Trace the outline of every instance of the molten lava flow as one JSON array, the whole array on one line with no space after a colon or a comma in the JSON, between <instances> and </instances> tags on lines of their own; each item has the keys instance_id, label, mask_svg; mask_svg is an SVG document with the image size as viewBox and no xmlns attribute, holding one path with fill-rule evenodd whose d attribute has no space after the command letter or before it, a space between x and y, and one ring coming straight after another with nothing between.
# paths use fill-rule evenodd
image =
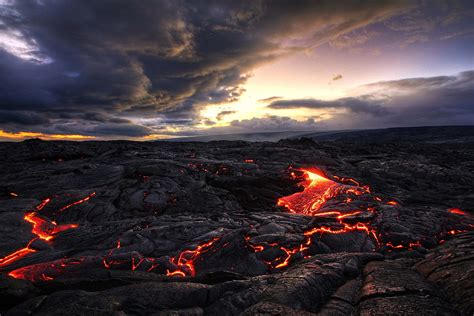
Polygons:
<instances>
[{"instance_id":1,"label":"molten lava flow","mask_svg":"<svg viewBox=\"0 0 474 316\"><path fill-rule=\"evenodd\" d=\"M48 241L54 238L54 235L62 231L67 230L72 228L76 228L79 226L76 224L70 224L58 225L53 221L49 221L42 218L35 212L32 212L25 215L24 220L33 224L32 233L38 236L38 238Z\"/></svg>"},{"instance_id":2,"label":"molten lava flow","mask_svg":"<svg viewBox=\"0 0 474 316\"><path fill-rule=\"evenodd\" d=\"M313 254L312 250L317 248L317 238L325 234L345 234L354 233L368 235L367 240L372 241L374 246L385 251L410 250L422 246L422 242L414 240L394 242L387 233L379 234L371 220L385 208L398 213L400 205L397 201L383 198L373 194L370 188L351 178L334 176L329 177L314 169L291 170L290 179L301 180L299 184L303 187L303 191L278 199L278 205L286 207L289 212L314 217L312 226L303 231L300 241L282 245L276 242L253 242L250 236L245 236L245 243L251 251L267 265L269 269L283 269L299 258L308 258ZM196 263L198 259L203 259L202 255L225 247L228 243L219 248L215 246L220 237L216 237L194 248L181 251L177 257L171 257L168 262L166 258L148 258L136 253L130 256L126 251L113 252L122 247L119 239L115 248L111 249L106 256L94 258L107 269L125 269L145 271L149 272L160 266L155 272L172 277L196 276ZM44 200L33 210L25 214L24 220L32 225L32 233L37 236L24 247L0 259L0 268L7 267L22 258L38 251L30 246L32 242L39 239L49 242L54 239L59 232L78 227L78 224L58 224L40 213L51 201L51 197ZM32 281L47 281L52 280L62 273L71 272L75 265L84 264L82 259L68 259L64 258L56 261L25 266L9 272L10 277L25 279ZM55 212L47 212L54 215L89 200L97 194L94 192L86 197L61 207ZM451 227L445 233L441 234L442 238L467 231ZM211 172L204 164L190 164L189 166L200 171ZM219 166L218 170L212 169L217 175L228 173L229 169L225 166ZM448 213L468 216L466 212L453 207ZM244 162L254 163L250 158ZM473 229L473 224L467 224Z\"/></svg>"},{"instance_id":3,"label":"molten lava flow","mask_svg":"<svg viewBox=\"0 0 474 316\"><path fill-rule=\"evenodd\" d=\"M466 213L458 208L452 208L448 210L450 213L454 214L463 215L467 215Z\"/></svg>"},{"instance_id":4,"label":"molten lava flow","mask_svg":"<svg viewBox=\"0 0 474 316\"><path fill-rule=\"evenodd\" d=\"M369 196L371 201L378 201L372 195L369 187L360 185L356 180L349 178L334 177L338 182L332 180L325 176L320 171L314 170L301 169L295 171L303 173L303 180L298 184L303 187L303 191L279 199L277 205L287 207L289 212L317 217L329 217L338 222L335 229L333 225L329 226L320 225L304 232L305 241L299 245L293 248L288 248L275 243L271 244L254 244L250 242L250 237L245 238L248 246L255 252L262 252L269 248L276 247L284 254L270 262L265 262L269 267L278 269L288 266L293 257L297 254L301 253L304 257L309 257L306 253L312 243L312 236L316 234L341 234L358 231L365 233L371 237L376 245L380 245L379 237L376 230L370 227L368 223L361 222L351 223L344 222L346 219L360 215L364 211L359 209L344 212L337 210L331 209L327 211L321 211L328 201L333 200L337 200L341 203L349 204L365 195ZM372 213L376 211L373 207L368 205L364 212ZM290 174L290 178L294 179L298 179L297 175L293 170Z\"/></svg>"},{"instance_id":5,"label":"molten lava flow","mask_svg":"<svg viewBox=\"0 0 474 316\"><path fill-rule=\"evenodd\" d=\"M372 195L369 186L362 186L355 179L347 178L333 177L342 182L351 183L351 185L342 184L329 179L321 174L321 172L302 169L305 180L300 183L304 188L303 191L279 199L278 204L286 207L290 212L295 213L319 217L324 216L334 216L338 221L342 228L338 229L322 226L305 232L306 237L318 232L337 234L358 230L376 236L376 232L364 223L358 222L354 224L349 224L344 222L345 218L356 216L362 213L362 210L355 210L348 212L343 212L335 210L320 212L321 208L330 200L337 199L346 204L354 201L365 194L369 196L371 200L380 201L381 199ZM372 207L367 207L365 211L372 212L376 210Z\"/></svg>"},{"instance_id":6,"label":"molten lava flow","mask_svg":"<svg viewBox=\"0 0 474 316\"><path fill-rule=\"evenodd\" d=\"M356 231L361 231L367 233L373 240L377 246L382 246L378 232L370 226L370 222L366 223L362 222L348 223L344 220L349 217L357 216L363 212L368 212L375 213L377 211L373 204L383 204L396 207L400 204L394 200L385 200L380 197L373 195L369 186L362 185L357 181L351 178L334 176L333 177L337 182L330 179L319 171L304 169L297 170L297 172L302 172L304 180L299 183L303 188L303 191L278 199L278 205L286 207L289 212L319 217L334 217L339 223L339 228L333 228L333 226L317 226L303 233L307 238L317 233L341 234ZM328 211L320 211L326 207L328 201L346 204L344 208L350 207L350 202L359 201L371 202L362 210L358 210L342 212L338 210L329 209ZM411 241L401 244L396 245L389 241L383 245L391 249L411 249L422 246L420 241ZM465 211L455 208L447 210L452 214L467 215ZM264 250L266 248L262 245L251 245L255 252ZM446 232L447 235L452 235L464 232L467 230L453 230ZM299 179L295 172L290 172L290 179ZM287 252L289 257L296 248ZM311 240L307 239L304 245L309 245ZM305 249L302 244L299 249Z\"/></svg>"},{"instance_id":7,"label":"molten lava flow","mask_svg":"<svg viewBox=\"0 0 474 316\"><path fill-rule=\"evenodd\" d=\"M303 170L305 179L304 181L300 182L300 185L304 187L304 190L289 196L278 199L278 205L286 207L290 212L308 215L314 215L321 207L325 202L333 197L337 194L337 188L342 185L326 178L319 174L308 170Z\"/></svg>"},{"instance_id":8,"label":"molten lava flow","mask_svg":"<svg viewBox=\"0 0 474 316\"><path fill-rule=\"evenodd\" d=\"M188 275L195 276L195 269L194 262L203 254L209 251L212 247L220 238L216 237L209 241L196 247L194 250L185 250L179 254L178 258L174 257L170 258L170 262L174 265L177 266L177 270L173 271L167 270L167 276L181 276L183 277Z\"/></svg>"},{"instance_id":9,"label":"molten lava flow","mask_svg":"<svg viewBox=\"0 0 474 316\"><path fill-rule=\"evenodd\" d=\"M28 248L30 247L27 247L20 249L1 259L0 260L0 267L6 266L16 261L29 254L30 253L36 252L36 250L32 249Z\"/></svg>"},{"instance_id":10,"label":"molten lava flow","mask_svg":"<svg viewBox=\"0 0 474 316\"><path fill-rule=\"evenodd\" d=\"M309 257L306 253L313 241L313 236L317 234L343 234L358 231L367 234L378 247L382 246L377 230L371 227L369 222L354 222L355 218L363 213L376 213L376 208L372 205L382 203L387 205L396 206L400 204L394 200L386 201L372 193L370 187L362 185L357 181L351 178L334 176L335 181L326 176L320 171L316 170L300 169L290 173L290 179L299 179L297 172L303 173L303 180L298 184L303 187L303 191L279 199L277 205L286 207L289 212L317 217L333 218L338 223L334 225L318 225L304 232L305 241L296 247L289 248L276 244L254 244L250 242L250 237L245 238L248 246L256 253L262 252L271 247L276 247L284 254L270 262L265 263L273 268L282 268L288 266L294 255L300 253L305 257ZM407 243L407 245L394 245L389 242L385 246L397 249L406 248L411 249L417 246L421 246L420 242L416 241ZM344 204L346 211L336 210L326 206L329 201L338 205ZM364 202L366 207L360 209L360 203L356 204L359 209L349 210L353 202Z\"/></svg>"},{"instance_id":11,"label":"molten lava flow","mask_svg":"<svg viewBox=\"0 0 474 316\"><path fill-rule=\"evenodd\" d=\"M38 239L44 240L48 242L52 240L55 236L59 232L78 227L78 224L64 224L58 225L55 221L51 221L40 216L39 213L41 211L51 202L51 198L47 198L38 205L36 206L34 211L26 213L23 220L32 224L32 233L37 236L30 241L27 246L12 253L1 259L0 260L0 267L7 266L16 261L32 253L37 252L35 249L31 249L30 246L32 242ZM60 212L73 206L88 201L91 197L95 196L95 191L92 194L82 199L65 206L59 209Z\"/></svg>"}]
</instances>

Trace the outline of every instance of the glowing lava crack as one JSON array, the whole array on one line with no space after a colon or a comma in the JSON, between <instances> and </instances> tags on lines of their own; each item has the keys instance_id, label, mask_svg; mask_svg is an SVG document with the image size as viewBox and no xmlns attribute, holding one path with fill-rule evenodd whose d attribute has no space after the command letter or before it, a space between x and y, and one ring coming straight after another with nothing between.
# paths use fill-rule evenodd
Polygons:
<instances>
[{"instance_id":1,"label":"glowing lava crack","mask_svg":"<svg viewBox=\"0 0 474 316\"><path fill-rule=\"evenodd\" d=\"M43 217L38 213L41 211L51 202L51 198L47 198L38 205L36 206L34 211L26 213L24 217L24 220L32 224L32 233L37 236L30 241L25 247L14 252L1 259L0 260L0 268L5 267L21 259L29 254L37 252L37 250L31 248L31 244L37 239L41 239L48 242L55 238L57 233L70 229L79 227L77 224L58 224L54 221L50 221L49 219ZM83 203L87 201L95 195L95 192L86 197L60 208L58 212L61 212L75 205ZM10 275L16 277L20 277L11 271Z\"/></svg>"},{"instance_id":2,"label":"glowing lava crack","mask_svg":"<svg viewBox=\"0 0 474 316\"><path fill-rule=\"evenodd\" d=\"M371 224L370 218L376 216L378 206L384 204L390 207L398 207L399 203L393 200L386 200L372 193L369 186L364 186L354 179L334 176L332 180L317 169L300 169L294 171L290 174L293 179L302 179L299 184L304 190L278 199L278 205L284 207L291 213L323 218L332 218L336 225L319 225L308 230L303 233L305 238L304 242L293 248L285 247L276 243L267 243L263 244L253 243L250 236L245 237L248 246L256 253L261 253L268 249L273 248L279 249L281 255L271 261L264 261L268 267L277 269L288 266L295 255L300 254L305 258L311 257L307 253L313 243L315 235L332 234L345 234L353 232L363 232L371 238L376 248L385 247L390 251L394 249L411 249L422 246L420 240L408 241L403 244L395 244L389 240L390 236L381 236ZM450 214L466 215L466 213L458 209L449 209ZM451 230L446 233L450 235L465 232L460 230ZM357 220L359 216L365 214L372 215L363 217L365 221ZM340 206L345 210L336 209ZM298 177L297 173L302 174ZM354 204L354 208L350 207Z\"/></svg>"},{"instance_id":3,"label":"glowing lava crack","mask_svg":"<svg viewBox=\"0 0 474 316\"><path fill-rule=\"evenodd\" d=\"M269 270L285 268L295 260L310 257L319 246L319 238L329 234L362 234L374 252L382 248L388 251L397 250L410 250L424 245L422 240L404 240L400 243L394 242L386 232L379 232L373 219L388 209L397 211L401 207L398 202L374 194L369 186L362 185L354 179L334 176L330 177L315 169L300 169L291 171L290 176L299 181L302 191L278 199L277 204L292 213L314 218L308 226L300 231L297 241L286 242L262 242L254 232L245 236L243 241L248 250L247 255L255 253L255 257L265 263ZM126 269L157 273L173 277L196 276L196 262L200 259L204 260L203 254L211 255L225 247L228 242L219 248L218 245L225 236L216 237L181 251L176 256L145 257L136 252L126 251L119 240L116 246L105 255L76 258L65 258L50 262L28 265L14 270L8 269L12 264L29 255L38 252L32 245L35 240L40 239L50 243L58 233L70 229L77 228L78 224L59 224L40 214L51 201L49 197L40 203L34 210L25 214L24 220L32 224L32 233L36 236L26 246L0 259L0 268L9 272L10 277L39 281L49 281L77 266L86 265L109 269ZM57 214L88 201L96 195L95 191L86 197L61 207L52 215ZM454 208L448 210L453 216L468 216L464 211ZM442 237L463 232L463 230L451 229ZM276 234L277 239L285 236Z\"/></svg>"}]
</instances>

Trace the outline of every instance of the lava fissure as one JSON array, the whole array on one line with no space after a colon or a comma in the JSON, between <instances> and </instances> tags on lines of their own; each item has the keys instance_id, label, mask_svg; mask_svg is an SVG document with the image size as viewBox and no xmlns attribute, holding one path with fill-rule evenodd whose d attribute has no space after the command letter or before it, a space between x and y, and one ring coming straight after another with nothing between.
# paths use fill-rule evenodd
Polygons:
<instances>
[{"instance_id":1,"label":"lava fissure","mask_svg":"<svg viewBox=\"0 0 474 316\"><path fill-rule=\"evenodd\" d=\"M32 233L37 236L29 241L27 246L12 253L0 259L0 267L5 267L21 259L29 254L37 252L37 250L30 248L31 243L37 239L41 239L47 242L51 242L59 232L79 227L77 224L59 224L44 217L39 214L52 200L52 198L46 198L33 209L35 210L25 214L24 220L32 224ZM60 208L58 212L61 212L71 207L85 202L91 199L91 198L97 194L94 192L84 198L67 205Z\"/></svg>"},{"instance_id":2,"label":"lava fissure","mask_svg":"<svg viewBox=\"0 0 474 316\"><path fill-rule=\"evenodd\" d=\"M383 246L391 249L404 249L411 250L422 245L421 241L415 240L396 245L388 239L384 244L381 240L387 237L380 234L377 229L371 226L371 221L364 222L357 221L357 217L364 213L377 213L376 205L383 204L394 207L399 207L399 202L392 200L386 200L374 194L369 186L364 185L352 178L333 176L337 182L330 179L319 170L311 169L299 169L290 172L290 179L301 179L295 172L302 173L302 179L298 184L303 187L303 191L278 199L277 205L285 207L290 213L306 215L316 217L328 217L336 220L339 228L326 225L318 225L304 232L305 241L295 248L287 248L278 244L268 245L250 243L250 237L245 238L248 246L256 253L263 252L269 247L277 247L286 254L285 258L280 257L270 262L264 262L272 268L282 268L287 266L295 254L302 253L305 258L310 257L306 252L313 241L312 236L318 234L343 234L358 231L366 233L378 249ZM345 206L346 211L330 209L325 208L329 201L336 201ZM349 207L354 202L363 202L367 205L363 211L359 205L356 210ZM458 209L449 209L450 214L466 215L466 213ZM446 234L457 234L465 231L457 230L450 230Z\"/></svg>"},{"instance_id":3,"label":"lava fissure","mask_svg":"<svg viewBox=\"0 0 474 316\"><path fill-rule=\"evenodd\" d=\"M251 236L245 236L244 241L248 249L264 262L269 270L286 268L297 258L309 258L317 251L319 240L327 234L339 234L364 233L374 246L374 251L383 247L390 250L411 250L422 246L422 242L417 240L398 242L392 241L388 235L379 233L373 220L381 211L380 207L399 208L400 203L374 194L369 186L361 184L353 178L333 176L332 179L316 169L300 169L290 171L290 178L301 181L297 184L303 187L302 191L278 199L277 204L291 213L314 217L309 228L303 230L301 237L302 241L293 246L289 246L275 242L253 242ZM109 251L107 255L99 258L100 266L107 269L125 269L159 273L172 277L196 277L196 263L204 254L221 249L215 247L221 237L216 237L193 248L181 251L177 256L157 258L145 257L135 252L116 253L116 250L122 248L121 240L117 240L117 245ZM0 260L0 267L6 267L24 257L38 251L29 245L38 238L50 243L59 232L78 227L78 224L58 224L39 214L51 202L52 198L46 198L34 210L25 214L24 220L32 224L32 232L35 236L27 246L8 255ZM10 271L9 275L15 278L21 278L33 281L49 281L73 266L82 264L87 260L83 258L76 259L72 258L50 263L31 265ZM93 192L85 197L59 208L54 214L60 213L72 207L87 202L97 194ZM201 164L190 164L191 167L204 172L210 171ZM447 211L458 216L466 216L465 212L454 208ZM458 234L465 230L453 229L446 232L446 235ZM217 169L216 174L226 171L224 169ZM273 253L268 260L268 252ZM145 197L150 193L144 192Z\"/></svg>"}]
</instances>

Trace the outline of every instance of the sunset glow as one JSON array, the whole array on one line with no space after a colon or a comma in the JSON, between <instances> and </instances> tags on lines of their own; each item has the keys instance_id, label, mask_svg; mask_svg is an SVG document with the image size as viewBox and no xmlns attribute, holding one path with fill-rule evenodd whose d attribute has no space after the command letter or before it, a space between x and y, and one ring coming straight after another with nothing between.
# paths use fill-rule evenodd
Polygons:
<instances>
[{"instance_id":1,"label":"sunset glow","mask_svg":"<svg viewBox=\"0 0 474 316\"><path fill-rule=\"evenodd\" d=\"M474 120L470 91L474 88L474 52L471 3L467 1L445 3L440 1L306 2L296 5L288 2L254 1L189 3L184 11L178 3L154 2L149 5L128 5L127 28L118 36L115 30L123 28L120 10L103 10L100 4L76 2L70 5L50 0L34 1L26 5L13 0L2 3L4 10L19 18L14 22L7 19L4 29L0 31L1 81L6 83L0 87L0 139L14 141L35 138L50 140L156 140L182 137L242 133L301 131L308 132L412 126L470 125ZM72 34L57 30L75 30ZM82 14L69 16L76 10ZM65 48L75 46L73 52Z\"/></svg>"}]
</instances>

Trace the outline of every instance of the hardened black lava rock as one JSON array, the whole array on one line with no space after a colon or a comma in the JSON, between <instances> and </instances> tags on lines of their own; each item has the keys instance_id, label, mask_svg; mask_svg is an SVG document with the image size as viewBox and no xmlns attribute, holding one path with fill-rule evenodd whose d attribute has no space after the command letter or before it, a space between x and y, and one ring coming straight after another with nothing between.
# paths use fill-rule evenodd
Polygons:
<instances>
[{"instance_id":1,"label":"hardened black lava rock","mask_svg":"<svg viewBox=\"0 0 474 316\"><path fill-rule=\"evenodd\" d=\"M302 139L260 143L236 141L196 142L51 142L32 140L16 143L0 143L0 314L70 315L151 314L168 315L237 314L306 315L472 315L474 311L474 193L474 144L464 142L435 144L417 142L319 141ZM301 177L292 175L292 171L315 167L329 177L350 178L370 187L370 193L355 197L347 193L321 207L327 216L296 215L277 203L278 199L302 191ZM344 220L331 215L336 211L343 215Z\"/></svg>"}]
</instances>

